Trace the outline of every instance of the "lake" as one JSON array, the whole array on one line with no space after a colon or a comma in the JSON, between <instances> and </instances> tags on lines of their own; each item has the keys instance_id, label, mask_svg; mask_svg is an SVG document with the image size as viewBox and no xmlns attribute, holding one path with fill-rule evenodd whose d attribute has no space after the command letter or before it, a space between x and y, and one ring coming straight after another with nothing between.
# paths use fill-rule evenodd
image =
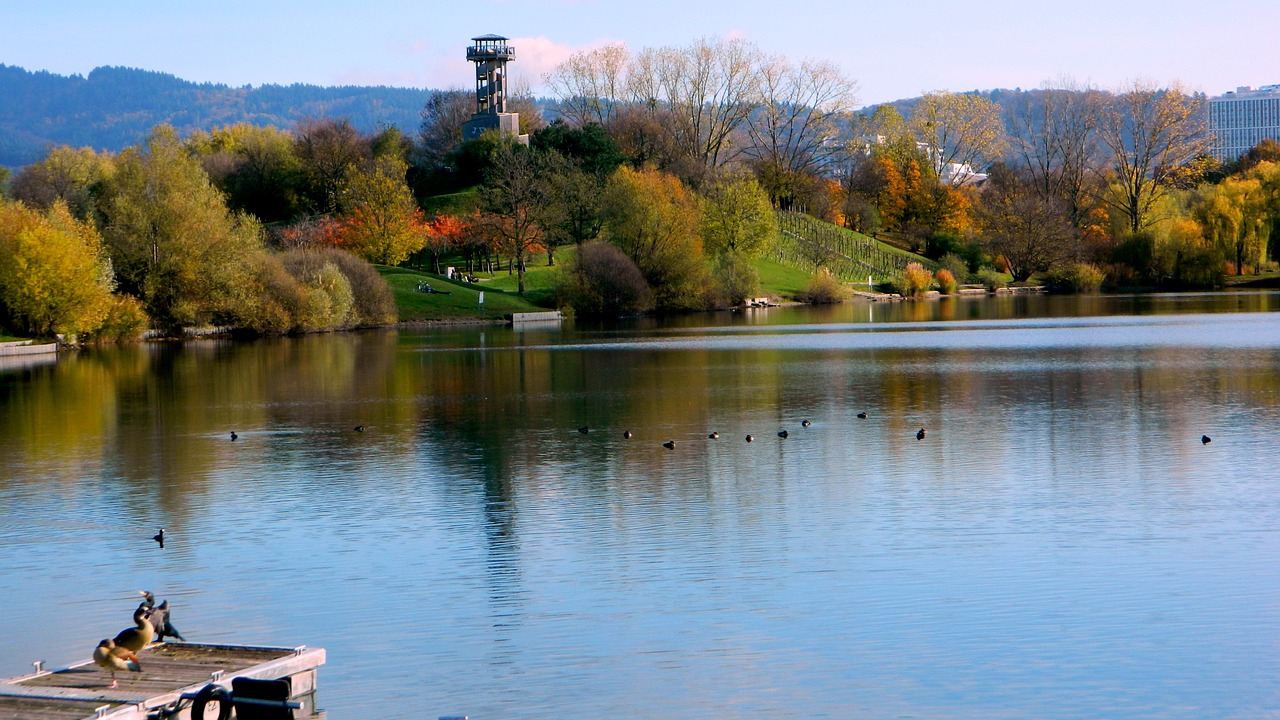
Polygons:
<instances>
[{"instance_id":1,"label":"lake","mask_svg":"<svg viewBox=\"0 0 1280 720\"><path fill-rule=\"evenodd\" d=\"M332 718L744 718L1262 718L1280 714L1280 293L1151 296L1011 297L773 309L603 325L475 326L88 349L51 361L0 368L0 631L7 642L0 678L26 673L37 658L58 666L87 659L98 640L126 627L139 590L150 589L174 606L174 623L190 641L326 647L317 700ZM165 526L164 550L149 539Z\"/></svg>"}]
</instances>

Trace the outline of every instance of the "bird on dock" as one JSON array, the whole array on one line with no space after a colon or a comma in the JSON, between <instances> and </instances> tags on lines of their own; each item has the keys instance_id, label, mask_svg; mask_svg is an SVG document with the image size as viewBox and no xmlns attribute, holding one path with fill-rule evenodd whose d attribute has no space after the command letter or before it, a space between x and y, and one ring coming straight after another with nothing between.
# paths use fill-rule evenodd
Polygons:
<instances>
[{"instance_id":1,"label":"bird on dock","mask_svg":"<svg viewBox=\"0 0 1280 720\"><path fill-rule=\"evenodd\" d=\"M712 431L708 436L709 439L717 439L719 438L719 434L720 433Z\"/></svg>"},{"instance_id":2,"label":"bird on dock","mask_svg":"<svg viewBox=\"0 0 1280 720\"><path fill-rule=\"evenodd\" d=\"M809 427L812 423L808 420L806 419L801 422L802 427Z\"/></svg>"},{"instance_id":3,"label":"bird on dock","mask_svg":"<svg viewBox=\"0 0 1280 720\"><path fill-rule=\"evenodd\" d=\"M111 683L108 689L115 689L119 686L115 676L115 671L124 671L141 672L141 667L135 653L122 648L117 647L111 639L103 639L94 650L93 657L95 664L111 672Z\"/></svg>"},{"instance_id":4,"label":"bird on dock","mask_svg":"<svg viewBox=\"0 0 1280 720\"><path fill-rule=\"evenodd\" d=\"M159 544L160 549L164 549L165 530L162 526L156 535L154 535L151 539Z\"/></svg>"},{"instance_id":5,"label":"bird on dock","mask_svg":"<svg viewBox=\"0 0 1280 720\"><path fill-rule=\"evenodd\" d=\"M668 450L674 450L675 444L673 440L668 440L661 445Z\"/></svg>"},{"instance_id":6,"label":"bird on dock","mask_svg":"<svg viewBox=\"0 0 1280 720\"><path fill-rule=\"evenodd\" d=\"M155 631L149 619L150 611L144 600L134 612L133 616L135 627L126 629L117 634L113 641L115 645L135 654L139 652L151 642L155 635Z\"/></svg>"},{"instance_id":7,"label":"bird on dock","mask_svg":"<svg viewBox=\"0 0 1280 720\"><path fill-rule=\"evenodd\" d=\"M855 416L859 419L867 419L869 415L865 412L860 412Z\"/></svg>"},{"instance_id":8,"label":"bird on dock","mask_svg":"<svg viewBox=\"0 0 1280 720\"><path fill-rule=\"evenodd\" d=\"M1206 435L1202 435L1201 440L1202 444L1207 444L1211 442L1211 438L1210 437Z\"/></svg>"},{"instance_id":9,"label":"bird on dock","mask_svg":"<svg viewBox=\"0 0 1280 720\"><path fill-rule=\"evenodd\" d=\"M234 442L238 439L238 434L234 431L233 430L230 434L230 440Z\"/></svg>"},{"instance_id":10,"label":"bird on dock","mask_svg":"<svg viewBox=\"0 0 1280 720\"><path fill-rule=\"evenodd\" d=\"M785 439L789 437L789 432L785 429L779 432L778 433L778 437Z\"/></svg>"},{"instance_id":11,"label":"bird on dock","mask_svg":"<svg viewBox=\"0 0 1280 720\"><path fill-rule=\"evenodd\" d=\"M753 442L754 438L753 435L749 434L745 436L745 442L749 443Z\"/></svg>"},{"instance_id":12,"label":"bird on dock","mask_svg":"<svg viewBox=\"0 0 1280 720\"><path fill-rule=\"evenodd\" d=\"M623 435L624 439L631 439L632 437L632 433L628 430L629 431L624 431Z\"/></svg>"},{"instance_id":13,"label":"bird on dock","mask_svg":"<svg viewBox=\"0 0 1280 720\"><path fill-rule=\"evenodd\" d=\"M365 432L366 428L363 424L359 425L358 425L353 429L357 432Z\"/></svg>"},{"instance_id":14,"label":"bird on dock","mask_svg":"<svg viewBox=\"0 0 1280 720\"><path fill-rule=\"evenodd\" d=\"M589 427L587 426L582 426L577 429L579 433L584 434L584 435L589 433Z\"/></svg>"},{"instance_id":15,"label":"bird on dock","mask_svg":"<svg viewBox=\"0 0 1280 720\"><path fill-rule=\"evenodd\" d=\"M185 641L185 639L171 622L171 612L167 599L155 606L155 596L151 591L138 591L144 598L143 604L150 610L149 620L154 629L157 641L164 642L166 635Z\"/></svg>"},{"instance_id":16,"label":"bird on dock","mask_svg":"<svg viewBox=\"0 0 1280 720\"><path fill-rule=\"evenodd\" d=\"M919 442L919 440L923 440L926 434L926 430L922 427L916 434L916 438Z\"/></svg>"}]
</instances>

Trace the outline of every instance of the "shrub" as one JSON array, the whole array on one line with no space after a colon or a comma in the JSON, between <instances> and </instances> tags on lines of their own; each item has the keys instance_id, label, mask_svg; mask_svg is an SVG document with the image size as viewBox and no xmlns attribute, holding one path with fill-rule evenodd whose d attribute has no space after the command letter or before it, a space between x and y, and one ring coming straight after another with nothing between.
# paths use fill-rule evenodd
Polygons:
<instances>
[{"instance_id":1,"label":"shrub","mask_svg":"<svg viewBox=\"0 0 1280 720\"><path fill-rule=\"evenodd\" d=\"M978 274L978 281L982 283L989 292L1004 288L1008 285L1008 279L1005 274L990 268L984 268Z\"/></svg>"},{"instance_id":2,"label":"shrub","mask_svg":"<svg viewBox=\"0 0 1280 720\"><path fill-rule=\"evenodd\" d=\"M387 283L368 262L342 250L330 248L294 249L280 256L284 266L294 277L306 282L306 278L315 278L324 266L331 265L345 277L351 297L351 304L341 324L333 327L353 327L381 325L394 322L396 318L394 299Z\"/></svg>"},{"instance_id":3,"label":"shrub","mask_svg":"<svg viewBox=\"0 0 1280 720\"><path fill-rule=\"evenodd\" d=\"M125 342L139 339L148 326L149 320L140 301L130 295L113 295L103 323L88 336L89 341L116 342Z\"/></svg>"},{"instance_id":4,"label":"shrub","mask_svg":"<svg viewBox=\"0 0 1280 720\"><path fill-rule=\"evenodd\" d=\"M654 307L653 295L639 268L621 249L602 241L593 241L580 246L574 260L559 279L558 293L561 305L572 309L576 315L586 317L618 317L647 311Z\"/></svg>"},{"instance_id":5,"label":"shrub","mask_svg":"<svg viewBox=\"0 0 1280 720\"><path fill-rule=\"evenodd\" d=\"M723 293L729 305L740 305L746 298L753 297L758 293L760 282L758 273L752 264L739 254L729 253L722 256L718 262L715 271L715 278L720 289Z\"/></svg>"},{"instance_id":6,"label":"shrub","mask_svg":"<svg viewBox=\"0 0 1280 720\"><path fill-rule=\"evenodd\" d=\"M1087 263L1073 263L1068 265L1055 268L1046 273L1044 279L1046 285L1055 290L1074 293L1095 292L1100 288L1105 278L1103 271L1095 266Z\"/></svg>"},{"instance_id":7,"label":"shrub","mask_svg":"<svg viewBox=\"0 0 1280 720\"><path fill-rule=\"evenodd\" d=\"M909 263L903 271L896 284L899 293L905 297L921 297L928 291L932 281L932 274L919 263Z\"/></svg>"},{"instance_id":8,"label":"shrub","mask_svg":"<svg viewBox=\"0 0 1280 720\"><path fill-rule=\"evenodd\" d=\"M805 289L798 294L798 299L802 302L813 304L834 304L846 301L850 295L850 289L834 276L828 268L821 267L811 277Z\"/></svg>"},{"instance_id":9,"label":"shrub","mask_svg":"<svg viewBox=\"0 0 1280 720\"><path fill-rule=\"evenodd\" d=\"M957 293L958 285L951 271L945 268L937 270L934 277L939 287L940 292L945 295L951 295Z\"/></svg>"},{"instance_id":10,"label":"shrub","mask_svg":"<svg viewBox=\"0 0 1280 720\"><path fill-rule=\"evenodd\" d=\"M969 277L970 272L968 263L965 258L955 253L948 253L939 258L939 263L942 268L948 270L952 275L954 279L958 282Z\"/></svg>"}]
</instances>

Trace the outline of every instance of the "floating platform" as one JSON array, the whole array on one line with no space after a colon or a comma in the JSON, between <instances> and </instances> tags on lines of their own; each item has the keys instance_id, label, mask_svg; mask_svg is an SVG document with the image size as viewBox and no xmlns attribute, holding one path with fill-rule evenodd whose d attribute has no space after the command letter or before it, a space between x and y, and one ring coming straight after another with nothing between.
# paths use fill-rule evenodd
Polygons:
<instances>
[{"instance_id":1,"label":"floating platform","mask_svg":"<svg viewBox=\"0 0 1280 720\"><path fill-rule=\"evenodd\" d=\"M0 681L0 720L78 720L103 718L109 720L190 719L191 697L210 684L230 689L233 678L288 681L288 699L298 706L284 717L321 719L315 708L316 669L326 661L323 648L290 648L180 643L155 643L138 653L142 672L115 672L119 687L110 690L111 675L90 660L66 668ZM210 719L217 716L211 706L205 714Z\"/></svg>"}]
</instances>

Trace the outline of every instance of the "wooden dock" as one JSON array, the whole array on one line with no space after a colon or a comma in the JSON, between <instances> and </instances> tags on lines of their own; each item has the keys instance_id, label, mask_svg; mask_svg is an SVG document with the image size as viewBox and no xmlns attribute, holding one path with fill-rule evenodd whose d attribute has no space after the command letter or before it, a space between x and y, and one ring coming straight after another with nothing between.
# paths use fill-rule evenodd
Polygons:
<instances>
[{"instance_id":1,"label":"wooden dock","mask_svg":"<svg viewBox=\"0 0 1280 720\"><path fill-rule=\"evenodd\" d=\"M234 678L288 681L289 699L300 706L291 712L292 718L319 718L314 704L316 669L326 661L324 649L263 647L177 643L155 643L138 654L142 673L116 671L119 688L110 690L111 675L89 660L66 668L0 681L0 720L78 720L102 718L110 720L189 719L190 698L211 683L229 689ZM218 716L210 706L205 718Z\"/></svg>"}]
</instances>

